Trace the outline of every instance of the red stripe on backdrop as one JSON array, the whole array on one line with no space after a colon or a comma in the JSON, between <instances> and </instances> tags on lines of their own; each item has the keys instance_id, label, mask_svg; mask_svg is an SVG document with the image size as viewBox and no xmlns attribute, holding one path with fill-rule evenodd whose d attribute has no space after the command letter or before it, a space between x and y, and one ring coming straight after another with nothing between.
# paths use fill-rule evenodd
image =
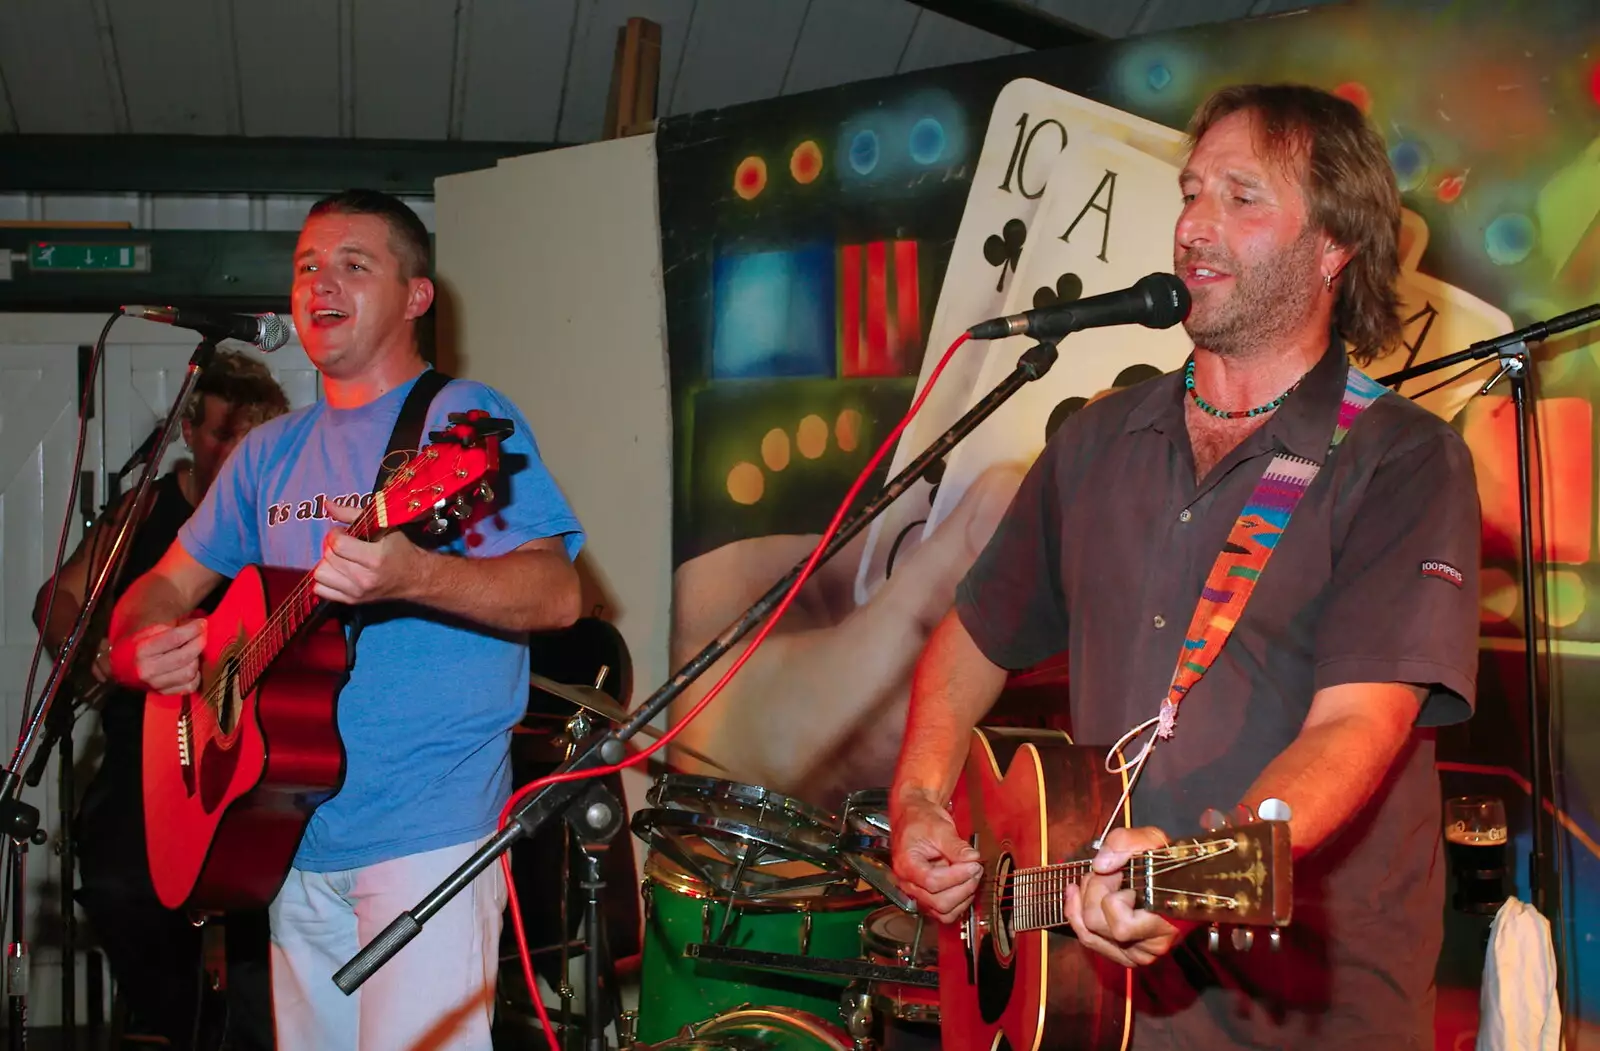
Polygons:
<instances>
[{"instance_id":1,"label":"red stripe on backdrop","mask_svg":"<svg viewBox=\"0 0 1600 1051\"><path fill-rule=\"evenodd\" d=\"M896 310L898 338L893 357L895 375L909 375L916 371L910 356L921 347L918 258L918 246L915 240L895 241L894 256L896 295Z\"/></svg>"},{"instance_id":2,"label":"red stripe on backdrop","mask_svg":"<svg viewBox=\"0 0 1600 1051\"><path fill-rule=\"evenodd\" d=\"M841 248L840 273L840 341L841 375L849 375L859 372L864 364L861 360L861 246L847 245Z\"/></svg>"},{"instance_id":3,"label":"red stripe on backdrop","mask_svg":"<svg viewBox=\"0 0 1600 1051\"><path fill-rule=\"evenodd\" d=\"M875 241L866 245L866 355L859 372L871 375L883 375L888 357L887 247L884 241Z\"/></svg>"}]
</instances>

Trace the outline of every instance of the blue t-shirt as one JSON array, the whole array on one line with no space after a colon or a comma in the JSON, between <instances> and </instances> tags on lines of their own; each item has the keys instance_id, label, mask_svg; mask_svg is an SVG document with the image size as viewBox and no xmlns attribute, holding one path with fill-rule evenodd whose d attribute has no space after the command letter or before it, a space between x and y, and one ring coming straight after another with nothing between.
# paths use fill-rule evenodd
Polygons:
<instances>
[{"instance_id":1,"label":"blue t-shirt","mask_svg":"<svg viewBox=\"0 0 1600 1051\"><path fill-rule=\"evenodd\" d=\"M527 713L530 668L526 634L498 633L416 607L369 607L350 676L337 701L337 723L347 757L340 789L314 811L293 864L304 871L338 871L466 842L491 833L510 790L509 732ZM326 503L368 493L412 381L359 408L334 409L322 401L260 425L241 442L178 537L187 552L215 572L231 578L250 563L310 570L320 558L324 536L336 523L327 515ZM486 385L457 379L434 398L423 435L446 426L446 414L478 408L514 422L516 432L502 441L499 470L488 480L494 495L491 513L474 515L466 534L438 550L478 558L503 555L534 539L560 535L570 559L584 542L580 525L541 460L530 426L513 404Z\"/></svg>"}]
</instances>

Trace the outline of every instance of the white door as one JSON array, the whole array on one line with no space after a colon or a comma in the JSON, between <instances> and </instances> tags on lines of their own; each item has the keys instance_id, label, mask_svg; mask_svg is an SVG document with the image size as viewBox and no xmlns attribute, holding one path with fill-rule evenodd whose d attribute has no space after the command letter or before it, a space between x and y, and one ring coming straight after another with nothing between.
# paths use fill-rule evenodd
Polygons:
<instances>
[{"instance_id":1,"label":"white door","mask_svg":"<svg viewBox=\"0 0 1600 1051\"><path fill-rule=\"evenodd\" d=\"M92 346L104 324L105 315L0 314L0 590L0 725L5 763L10 760L26 709L25 685L38 637L30 614L38 586L51 574L67 506L78 427L79 346ZM125 317L110 330L81 469L93 472L92 508L101 507L107 495L106 472L119 469L170 408L198 339L184 330ZM27 853L27 906L23 926L33 960L29 986L29 1024L54 1027L60 1021L60 868L55 851L59 824L56 765L53 758L39 786L22 790L24 800L41 811L41 824L52 841ZM296 408L320 396L319 376L296 341L264 358ZM74 733L77 757L92 755L97 719L80 718ZM71 551L82 532L81 498L71 510L67 552ZM77 1018L86 1018L85 984L79 962ZM32 696L36 700L50 670L46 660L39 667ZM169 448L166 464L185 454L180 434ZM138 483L136 472L124 481L123 492ZM224 347L254 352L245 345L225 343Z\"/></svg>"}]
</instances>

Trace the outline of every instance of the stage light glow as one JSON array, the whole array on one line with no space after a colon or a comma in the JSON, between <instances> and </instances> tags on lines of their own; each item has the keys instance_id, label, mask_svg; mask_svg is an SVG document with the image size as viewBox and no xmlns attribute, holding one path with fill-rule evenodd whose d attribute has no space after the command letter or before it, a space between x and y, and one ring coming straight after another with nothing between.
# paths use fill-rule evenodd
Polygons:
<instances>
[{"instance_id":1,"label":"stage light glow","mask_svg":"<svg viewBox=\"0 0 1600 1051\"><path fill-rule=\"evenodd\" d=\"M790 441L786 432L780 428L772 428L763 438L761 445L762 458L768 469L774 472L780 472L786 468L790 461Z\"/></svg>"},{"instance_id":2,"label":"stage light glow","mask_svg":"<svg viewBox=\"0 0 1600 1051\"><path fill-rule=\"evenodd\" d=\"M854 408L848 408L841 411L836 420L834 430L835 440L840 450L847 453L854 451L859 446L862 423L862 414Z\"/></svg>"},{"instance_id":3,"label":"stage light glow","mask_svg":"<svg viewBox=\"0 0 1600 1051\"><path fill-rule=\"evenodd\" d=\"M790 172L795 181L803 185L812 183L822 171L823 160L820 148L815 141L807 140L795 147L790 160Z\"/></svg>"},{"instance_id":4,"label":"stage light glow","mask_svg":"<svg viewBox=\"0 0 1600 1051\"><path fill-rule=\"evenodd\" d=\"M729 471L726 484L728 494L733 501L742 505L753 505L762 498L764 491L764 477L759 467L749 462L740 462Z\"/></svg>"},{"instance_id":5,"label":"stage light glow","mask_svg":"<svg viewBox=\"0 0 1600 1051\"><path fill-rule=\"evenodd\" d=\"M802 456L813 460L821 457L826 450L829 431L828 425L819 415L809 414L800 421L796 434L796 445Z\"/></svg>"},{"instance_id":6,"label":"stage light glow","mask_svg":"<svg viewBox=\"0 0 1600 1051\"><path fill-rule=\"evenodd\" d=\"M747 157L737 166L734 178L734 191L743 199L752 200L764 190L767 180L767 171L765 162L761 157L752 155Z\"/></svg>"},{"instance_id":7,"label":"stage light glow","mask_svg":"<svg viewBox=\"0 0 1600 1051\"><path fill-rule=\"evenodd\" d=\"M945 150L946 140L944 129L940 122L931 117L924 117L916 122L912 127L909 138L909 151L913 160L922 165L931 165L938 161Z\"/></svg>"}]
</instances>

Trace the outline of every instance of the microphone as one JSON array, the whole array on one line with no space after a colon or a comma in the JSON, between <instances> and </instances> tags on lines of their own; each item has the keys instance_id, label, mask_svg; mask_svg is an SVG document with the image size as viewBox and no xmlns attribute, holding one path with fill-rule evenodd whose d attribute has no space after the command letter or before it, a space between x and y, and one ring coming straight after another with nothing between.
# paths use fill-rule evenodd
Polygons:
<instances>
[{"instance_id":1,"label":"microphone","mask_svg":"<svg viewBox=\"0 0 1600 1051\"><path fill-rule=\"evenodd\" d=\"M290 336L289 328L275 312L258 315L220 314L163 306L130 305L121 307L121 314L194 330L211 339L233 339L251 344L265 352L275 351L287 343Z\"/></svg>"},{"instance_id":2,"label":"microphone","mask_svg":"<svg viewBox=\"0 0 1600 1051\"><path fill-rule=\"evenodd\" d=\"M1081 329L1137 323L1150 328L1163 329L1179 323L1187 317L1191 304L1189 292L1181 280L1172 274L1159 272L1147 275L1128 288L1066 303L984 321L967 330L970 338L989 340L1024 334L1043 340L1056 340Z\"/></svg>"}]
</instances>

